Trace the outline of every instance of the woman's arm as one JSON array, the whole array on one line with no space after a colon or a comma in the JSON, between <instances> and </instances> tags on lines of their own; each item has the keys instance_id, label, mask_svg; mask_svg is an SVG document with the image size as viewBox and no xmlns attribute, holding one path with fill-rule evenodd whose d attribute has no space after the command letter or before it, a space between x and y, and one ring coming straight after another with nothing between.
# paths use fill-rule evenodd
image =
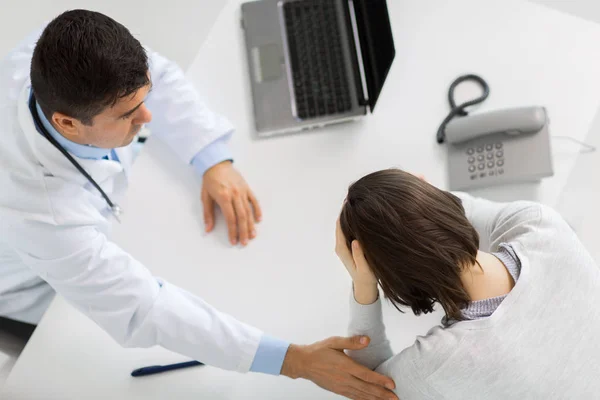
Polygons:
<instances>
[{"instance_id":1,"label":"woman's arm","mask_svg":"<svg viewBox=\"0 0 600 400\"><path fill-rule=\"evenodd\" d=\"M349 334L354 335L361 335L368 336L370 340L368 347L360 350L348 351L348 355L357 362L373 370L385 361L393 356L393 354L385 333L385 327L383 323L381 304L379 299L378 282L367 262L359 242L355 240L351 244L351 250L347 245L338 219L336 226L336 253L348 271L353 281L353 289L350 298L350 313Z\"/></svg>"},{"instance_id":2,"label":"woman's arm","mask_svg":"<svg viewBox=\"0 0 600 400\"><path fill-rule=\"evenodd\" d=\"M348 351L348 355L357 362L373 370L393 356L393 352L386 334L385 327L383 321L381 301L378 294L377 286L373 287L363 287L355 286L350 297L350 319L348 331L350 336L357 335L364 335L370 337L370 342L368 347L364 349Z\"/></svg>"}]
</instances>

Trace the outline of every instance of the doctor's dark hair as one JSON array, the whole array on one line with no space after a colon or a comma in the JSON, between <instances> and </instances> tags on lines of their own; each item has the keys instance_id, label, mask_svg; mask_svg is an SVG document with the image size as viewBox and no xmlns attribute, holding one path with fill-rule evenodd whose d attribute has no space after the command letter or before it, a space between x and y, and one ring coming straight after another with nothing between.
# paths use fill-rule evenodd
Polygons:
<instances>
[{"instance_id":1,"label":"doctor's dark hair","mask_svg":"<svg viewBox=\"0 0 600 400\"><path fill-rule=\"evenodd\" d=\"M467 218L461 200L451 193L438 189L421 179L401 170L391 169L369 174L350 186L340 217L340 225L350 250L352 240L359 240L367 260L385 295L399 311L401 306L411 307L415 315L432 312L435 303L440 303L448 317L462 321L461 310L471 301L461 281L461 272L475 263L479 245L479 235Z\"/></svg>"},{"instance_id":2,"label":"doctor's dark hair","mask_svg":"<svg viewBox=\"0 0 600 400\"><path fill-rule=\"evenodd\" d=\"M44 30L35 47L31 63L30 75L33 91L40 106L49 120L56 111L80 120L84 124L91 125L93 118L106 108L115 104L119 99L133 94L139 89L149 84L147 55L143 47L123 25L100 13L86 10L71 10L63 13L49 23Z\"/></svg>"}]
</instances>

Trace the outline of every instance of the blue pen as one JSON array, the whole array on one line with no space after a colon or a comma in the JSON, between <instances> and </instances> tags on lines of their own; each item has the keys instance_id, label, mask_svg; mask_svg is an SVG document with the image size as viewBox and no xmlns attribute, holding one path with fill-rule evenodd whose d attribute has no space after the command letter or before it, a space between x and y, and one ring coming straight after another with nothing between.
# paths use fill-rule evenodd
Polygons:
<instances>
[{"instance_id":1,"label":"blue pen","mask_svg":"<svg viewBox=\"0 0 600 400\"><path fill-rule=\"evenodd\" d=\"M191 361L187 362L165 365L158 365L143 367L135 370L131 372L131 376L138 377L150 375L164 372L179 369L191 367L196 366L201 366L205 364L197 361Z\"/></svg>"}]
</instances>

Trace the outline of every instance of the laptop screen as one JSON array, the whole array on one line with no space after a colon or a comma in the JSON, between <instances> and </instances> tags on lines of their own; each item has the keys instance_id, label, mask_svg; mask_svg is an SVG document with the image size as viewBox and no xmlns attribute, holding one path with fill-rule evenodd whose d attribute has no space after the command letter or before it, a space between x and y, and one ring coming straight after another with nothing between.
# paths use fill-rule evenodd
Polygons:
<instances>
[{"instance_id":1,"label":"laptop screen","mask_svg":"<svg viewBox=\"0 0 600 400\"><path fill-rule=\"evenodd\" d=\"M387 5L386 0L353 0L363 62L365 69L365 73L369 98L368 102L372 112L373 111L392 63L395 56L395 50Z\"/></svg>"}]
</instances>

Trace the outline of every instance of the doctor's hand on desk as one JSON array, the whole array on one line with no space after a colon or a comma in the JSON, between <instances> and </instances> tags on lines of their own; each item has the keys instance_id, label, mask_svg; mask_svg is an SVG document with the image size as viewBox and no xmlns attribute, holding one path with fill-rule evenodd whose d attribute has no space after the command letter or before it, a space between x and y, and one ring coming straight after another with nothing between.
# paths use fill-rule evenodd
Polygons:
<instances>
[{"instance_id":1,"label":"doctor's hand on desk","mask_svg":"<svg viewBox=\"0 0 600 400\"><path fill-rule=\"evenodd\" d=\"M343 350L359 350L368 346L369 338L361 336L347 338L334 337L306 346L291 345L284 360L281 374L294 379L301 378L307 379L327 390L354 400L398 400L398 398L392 391L395 387L393 380L358 364L345 354Z\"/></svg>"},{"instance_id":2,"label":"doctor's hand on desk","mask_svg":"<svg viewBox=\"0 0 600 400\"><path fill-rule=\"evenodd\" d=\"M211 232L215 224L215 202L221 209L227 222L229 239L232 245L240 243L244 246L256 236L255 223L260 222L262 215L260 206L252 191L240 173L235 169L230 161L224 161L208 169L203 176L203 183L201 195L204 211L204 219L206 232Z\"/></svg>"}]
</instances>

